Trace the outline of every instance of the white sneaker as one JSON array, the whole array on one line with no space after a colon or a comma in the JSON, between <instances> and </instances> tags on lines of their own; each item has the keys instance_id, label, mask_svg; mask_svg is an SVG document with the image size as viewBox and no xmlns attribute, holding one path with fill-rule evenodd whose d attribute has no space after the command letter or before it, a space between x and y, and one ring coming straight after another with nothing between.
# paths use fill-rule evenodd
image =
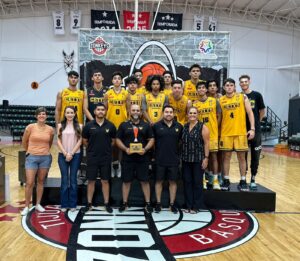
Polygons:
<instances>
[{"instance_id":1,"label":"white sneaker","mask_svg":"<svg viewBox=\"0 0 300 261\"><path fill-rule=\"evenodd\" d=\"M45 209L39 204L38 203L35 207L35 211L36 210L39 212L45 212Z\"/></svg>"},{"instance_id":2,"label":"white sneaker","mask_svg":"<svg viewBox=\"0 0 300 261\"><path fill-rule=\"evenodd\" d=\"M119 167L116 171L117 173L117 177L120 178L121 178L121 167L119 163Z\"/></svg>"},{"instance_id":3,"label":"white sneaker","mask_svg":"<svg viewBox=\"0 0 300 261\"><path fill-rule=\"evenodd\" d=\"M67 210L67 208L61 208L61 212L66 212Z\"/></svg>"},{"instance_id":4,"label":"white sneaker","mask_svg":"<svg viewBox=\"0 0 300 261\"><path fill-rule=\"evenodd\" d=\"M21 214L22 216L26 216L27 215L29 211L29 207L25 207L22 211Z\"/></svg>"}]
</instances>

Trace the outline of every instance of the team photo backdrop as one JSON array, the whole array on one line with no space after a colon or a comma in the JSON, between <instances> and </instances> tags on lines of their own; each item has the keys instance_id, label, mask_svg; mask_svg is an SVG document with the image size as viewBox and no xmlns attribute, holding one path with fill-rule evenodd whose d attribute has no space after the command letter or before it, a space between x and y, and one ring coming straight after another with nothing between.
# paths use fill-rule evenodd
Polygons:
<instances>
[{"instance_id":1,"label":"team photo backdrop","mask_svg":"<svg viewBox=\"0 0 300 261\"><path fill-rule=\"evenodd\" d=\"M227 70L229 66L230 42L230 34L227 32L190 32L168 31L139 31L111 30L110 31L95 29L79 29L79 60L81 79L81 88L85 88L92 85L91 79L92 73L95 68L100 69L104 77L104 85L111 86L111 77L114 71L121 71L126 79L133 71L136 67L143 70L144 82L149 74L161 74L166 70L170 70L173 74L174 78L185 80L189 79L189 67L193 64L197 63L201 65L202 69L201 79L207 80L216 79L221 85L227 76Z\"/></svg>"}]
</instances>

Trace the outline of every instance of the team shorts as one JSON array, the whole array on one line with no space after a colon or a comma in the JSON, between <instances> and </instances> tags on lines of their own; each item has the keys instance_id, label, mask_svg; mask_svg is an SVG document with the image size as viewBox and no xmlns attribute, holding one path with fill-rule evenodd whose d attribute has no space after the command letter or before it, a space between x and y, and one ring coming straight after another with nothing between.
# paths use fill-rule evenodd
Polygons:
<instances>
[{"instance_id":1,"label":"team shorts","mask_svg":"<svg viewBox=\"0 0 300 261\"><path fill-rule=\"evenodd\" d=\"M167 179L168 180L175 181L179 178L178 177L179 166L164 166L156 165L156 180L160 181L163 180Z\"/></svg>"},{"instance_id":2,"label":"team shorts","mask_svg":"<svg viewBox=\"0 0 300 261\"><path fill-rule=\"evenodd\" d=\"M221 136L219 144L219 149L223 151L248 151L248 140L246 135L243 135L239 136L225 136L223 137Z\"/></svg>"},{"instance_id":3,"label":"team shorts","mask_svg":"<svg viewBox=\"0 0 300 261\"><path fill-rule=\"evenodd\" d=\"M140 181L145 182L149 181L149 173L148 175L149 167L149 162L134 162L122 161L121 164L121 175L123 182L127 183L128 182L132 182L134 178L136 178Z\"/></svg>"},{"instance_id":4,"label":"team shorts","mask_svg":"<svg viewBox=\"0 0 300 261\"><path fill-rule=\"evenodd\" d=\"M52 160L52 156L51 154L47 155L38 155L26 154L25 165L25 169L35 169L33 170L42 169L49 169L51 166Z\"/></svg>"},{"instance_id":5,"label":"team shorts","mask_svg":"<svg viewBox=\"0 0 300 261\"><path fill-rule=\"evenodd\" d=\"M219 141L217 140L210 140L209 143L210 141L209 146L209 151L213 152L217 152L219 148Z\"/></svg>"},{"instance_id":6,"label":"team shorts","mask_svg":"<svg viewBox=\"0 0 300 261\"><path fill-rule=\"evenodd\" d=\"M97 179L99 177L103 180L109 180L111 177L111 164L104 164L100 165L96 164L88 164L86 170L87 179L93 181Z\"/></svg>"}]
</instances>

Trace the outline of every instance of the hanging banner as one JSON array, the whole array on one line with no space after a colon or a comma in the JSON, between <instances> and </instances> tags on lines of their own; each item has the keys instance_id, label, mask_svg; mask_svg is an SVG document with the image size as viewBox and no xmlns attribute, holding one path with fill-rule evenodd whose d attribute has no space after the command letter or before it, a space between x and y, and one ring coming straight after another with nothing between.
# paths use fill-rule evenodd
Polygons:
<instances>
[{"instance_id":1,"label":"hanging banner","mask_svg":"<svg viewBox=\"0 0 300 261\"><path fill-rule=\"evenodd\" d=\"M203 31L204 23L204 16L196 15L194 15L194 30L197 31Z\"/></svg>"},{"instance_id":2,"label":"hanging banner","mask_svg":"<svg viewBox=\"0 0 300 261\"><path fill-rule=\"evenodd\" d=\"M139 12L138 15L138 30L149 30L150 28L150 22L149 24L150 16L150 12ZM123 12L124 24L124 29L131 30L135 29L134 28L135 18L135 13L131 11L128 11L124 10Z\"/></svg>"},{"instance_id":3,"label":"hanging banner","mask_svg":"<svg viewBox=\"0 0 300 261\"><path fill-rule=\"evenodd\" d=\"M64 23L64 12L62 11L53 11L52 14L53 18L54 34L57 35L63 35L65 34Z\"/></svg>"},{"instance_id":4,"label":"hanging banner","mask_svg":"<svg viewBox=\"0 0 300 261\"><path fill-rule=\"evenodd\" d=\"M168 13L162 13L158 12L157 15L154 25L153 29L156 30L182 30L182 14ZM153 17L155 17L155 13L154 12Z\"/></svg>"},{"instance_id":5,"label":"hanging banner","mask_svg":"<svg viewBox=\"0 0 300 261\"><path fill-rule=\"evenodd\" d=\"M217 23L217 22L216 18L215 18L211 16L209 18L209 23L208 30L211 31L216 31Z\"/></svg>"},{"instance_id":6,"label":"hanging banner","mask_svg":"<svg viewBox=\"0 0 300 261\"><path fill-rule=\"evenodd\" d=\"M81 11L79 10L71 10L70 13L70 26L71 34L78 34L79 29L81 25Z\"/></svg>"},{"instance_id":7,"label":"hanging banner","mask_svg":"<svg viewBox=\"0 0 300 261\"><path fill-rule=\"evenodd\" d=\"M119 29L119 25L118 24L116 15L115 11L99 10L91 10L91 28L108 29ZM120 16L120 12L118 11L117 10L118 17Z\"/></svg>"}]
</instances>

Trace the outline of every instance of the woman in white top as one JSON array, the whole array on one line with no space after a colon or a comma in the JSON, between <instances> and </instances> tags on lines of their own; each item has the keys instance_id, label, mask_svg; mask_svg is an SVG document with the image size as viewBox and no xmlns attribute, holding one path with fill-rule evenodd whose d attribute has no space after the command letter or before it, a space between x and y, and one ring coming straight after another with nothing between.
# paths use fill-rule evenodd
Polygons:
<instances>
[{"instance_id":1,"label":"woman in white top","mask_svg":"<svg viewBox=\"0 0 300 261\"><path fill-rule=\"evenodd\" d=\"M60 152L58 156L58 162L61 173L61 190L60 194L61 200L61 208L64 213L68 208L72 211L76 211L77 201L77 173L80 166L81 161L80 148L82 141L81 135L82 125L79 124L78 121L75 108L71 106L66 106L64 113L64 117L62 121L57 128L58 138L57 142Z\"/></svg>"}]
</instances>

